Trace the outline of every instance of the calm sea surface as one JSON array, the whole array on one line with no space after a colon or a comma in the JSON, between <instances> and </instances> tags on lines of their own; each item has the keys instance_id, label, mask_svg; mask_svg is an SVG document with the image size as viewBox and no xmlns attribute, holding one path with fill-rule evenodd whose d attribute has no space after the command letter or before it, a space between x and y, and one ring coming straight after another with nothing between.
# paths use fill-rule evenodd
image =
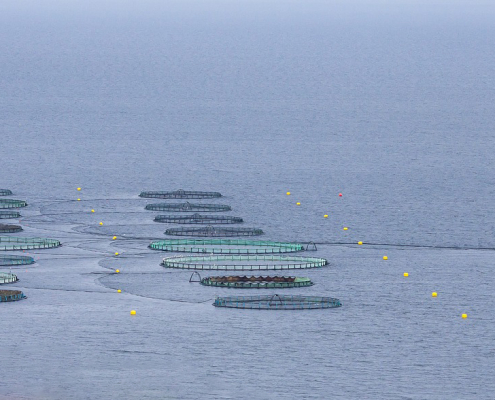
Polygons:
<instances>
[{"instance_id":1,"label":"calm sea surface","mask_svg":"<svg viewBox=\"0 0 495 400\"><path fill-rule=\"evenodd\" d=\"M30 204L21 213L22 236L58 238L64 245L58 249L29 252L38 262L32 266L13 269L21 281L9 288L20 288L29 299L0 306L0 399L495 399L494 267L495 243L495 5L490 1L415 2L351 1L172 1L44 2L4 0L0 6L0 185ZM330 264L322 269L287 272L314 280L311 288L285 289L283 293L338 297L344 306L336 310L262 311L214 308L211 304L216 295L254 294L188 283L190 272L165 269L158 264L166 254L146 248L174 225L153 223L154 213L143 208L154 201L137 197L142 190L177 190L219 190L225 197L202 202L232 205L230 215L244 218L243 226L264 229L264 239L318 243L318 251L297 254L327 258Z\"/></svg>"}]
</instances>

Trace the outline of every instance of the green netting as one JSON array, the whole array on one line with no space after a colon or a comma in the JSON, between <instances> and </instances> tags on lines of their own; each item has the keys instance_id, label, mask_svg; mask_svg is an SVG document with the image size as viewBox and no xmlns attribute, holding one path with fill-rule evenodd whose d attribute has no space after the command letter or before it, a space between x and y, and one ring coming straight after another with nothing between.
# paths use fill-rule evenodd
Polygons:
<instances>
[{"instance_id":1,"label":"green netting","mask_svg":"<svg viewBox=\"0 0 495 400\"><path fill-rule=\"evenodd\" d=\"M259 276L257 277L253 276L249 277L245 276L213 276L201 279L200 283L205 286L210 286L230 288L244 288L263 289L284 288L288 288L312 286L313 282L308 278L285 277L281 276Z\"/></svg>"},{"instance_id":2,"label":"green netting","mask_svg":"<svg viewBox=\"0 0 495 400\"><path fill-rule=\"evenodd\" d=\"M0 266L8 266L25 265L29 265L35 263L35 260L31 257L27 256L5 255L0 255Z\"/></svg>"},{"instance_id":3,"label":"green netting","mask_svg":"<svg viewBox=\"0 0 495 400\"><path fill-rule=\"evenodd\" d=\"M276 270L299 269L319 268L329 264L325 258L310 257L283 256L279 255L211 255L209 256L184 256L163 258L161 265L167 268L205 270ZM263 261L266 263L260 264L252 264L253 261ZM224 264L217 264L220 262ZM247 264L241 262L248 262Z\"/></svg>"},{"instance_id":4,"label":"green netting","mask_svg":"<svg viewBox=\"0 0 495 400\"><path fill-rule=\"evenodd\" d=\"M22 215L19 212L15 211L0 211L0 219L13 219L18 218Z\"/></svg>"},{"instance_id":5,"label":"green netting","mask_svg":"<svg viewBox=\"0 0 495 400\"><path fill-rule=\"evenodd\" d=\"M206 227L196 228L189 227L185 228L171 228L166 230L164 234L175 236L185 236L208 237L216 237L239 236L258 236L263 234L263 231L261 229L251 228L219 228L211 226Z\"/></svg>"},{"instance_id":6,"label":"green netting","mask_svg":"<svg viewBox=\"0 0 495 400\"><path fill-rule=\"evenodd\" d=\"M289 253L296 252L304 250L304 245L296 243L291 243L267 241L263 241L236 239L170 239L152 242L149 246L151 249L164 251L175 252L203 253L224 254L266 254ZM211 247L213 246L223 246L221 247Z\"/></svg>"},{"instance_id":7,"label":"green netting","mask_svg":"<svg viewBox=\"0 0 495 400\"><path fill-rule=\"evenodd\" d=\"M57 247L61 245L60 241L51 239L33 238L8 237L4 236L0 236L0 250L20 250L43 249L47 249Z\"/></svg>"},{"instance_id":8,"label":"green netting","mask_svg":"<svg viewBox=\"0 0 495 400\"><path fill-rule=\"evenodd\" d=\"M23 229L22 227L18 225L0 224L0 233L13 233L22 231Z\"/></svg>"},{"instance_id":9,"label":"green netting","mask_svg":"<svg viewBox=\"0 0 495 400\"><path fill-rule=\"evenodd\" d=\"M9 196L13 194L11 190L5 189L0 189L0 196Z\"/></svg>"},{"instance_id":10,"label":"green netting","mask_svg":"<svg viewBox=\"0 0 495 400\"><path fill-rule=\"evenodd\" d=\"M186 224L231 224L242 223L243 219L239 217L226 216L222 215L202 215L195 213L196 214L183 216L179 215L159 215L154 218L155 222L167 223Z\"/></svg>"},{"instance_id":11,"label":"green netting","mask_svg":"<svg viewBox=\"0 0 495 400\"><path fill-rule=\"evenodd\" d=\"M141 192L140 197L149 198L174 199L199 199L218 198L223 196L218 192L213 192L191 191L185 191L180 189L175 191L149 191Z\"/></svg>"},{"instance_id":12,"label":"green netting","mask_svg":"<svg viewBox=\"0 0 495 400\"><path fill-rule=\"evenodd\" d=\"M338 299L329 297L305 296L291 296L274 294L276 295L256 296L244 296L222 297L217 297L213 305L217 307L238 308L248 309L279 310L313 309L332 308L341 307L342 303Z\"/></svg>"},{"instance_id":13,"label":"green netting","mask_svg":"<svg viewBox=\"0 0 495 400\"><path fill-rule=\"evenodd\" d=\"M28 205L25 201L10 199L0 199L0 209L18 208L25 207Z\"/></svg>"},{"instance_id":14,"label":"green netting","mask_svg":"<svg viewBox=\"0 0 495 400\"><path fill-rule=\"evenodd\" d=\"M16 290L15 290L0 290L0 302L6 302L22 300L23 299L27 297L20 291Z\"/></svg>"},{"instance_id":15,"label":"green netting","mask_svg":"<svg viewBox=\"0 0 495 400\"><path fill-rule=\"evenodd\" d=\"M227 205L207 204L194 204L187 202L183 203L171 203L173 204L165 203L149 204L144 208L148 210L158 211L181 212L215 212L230 211L231 207Z\"/></svg>"},{"instance_id":16,"label":"green netting","mask_svg":"<svg viewBox=\"0 0 495 400\"><path fill-rule=\"evenodd\" d=\"M17 276L14 274L10 273L0 272L0 284L4 284L17 282L18 280Z\"/></svg>"}]
</instances>

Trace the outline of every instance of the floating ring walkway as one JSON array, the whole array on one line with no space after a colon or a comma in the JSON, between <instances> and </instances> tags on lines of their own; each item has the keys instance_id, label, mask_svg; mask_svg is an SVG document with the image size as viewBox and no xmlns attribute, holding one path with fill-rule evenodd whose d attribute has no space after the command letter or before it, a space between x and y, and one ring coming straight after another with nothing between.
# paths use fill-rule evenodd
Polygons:
<instances>
[{"instance_id":1,"label":"floating ring walkway","mask_svg":"<svg viewBox=\"0 0 495 400\"><path fill-rule=\"evenodd\" d=\"M248 271L301 269L318 268L322 267L328 264L327 260L323 258L311 257L303 257L272 255L212 255L210 256L184 256L164 258L161 265L167 268L205 270L236 270L241 271L250 270ZM264 261L268 264L252 264L253 261ZM220 265L216 262L229 262ZM246 261L250 263L236 263ZM273 262L281 263L275 265Z\"/></svg>"},{"instance_id":2,"label":"floating ring walkway","mask_svg":"<svg viewBox=\"0 0 495 400\"><path fill-rule=\"evenodd\" d=\"M19 208L28 206L27 202L21 200L7 199L0 199L0 209Z\"/></svg>"},{"instance_id":3,"label":"floating ring walkway","mask_svg":"<svg viewBox=\"0 0 495 400\"><path fill-rule=\"evenodd\" d=\"M304 244L280 242L233 239L171 239L169 240L163 240L152 242L148 247L152 249L173 252L205 253L222 254L266 254L289 253L304 251ZM223 246L221 247L208 247L210 246Z\"/></svg>"},{"instance_id":4,"label":"floating ring walkway","mask_svg":"<svg viewBox=\"0 0 495 400\"><path fill-rule=\"evenodd\" d=\"M22 291L16 290L0 290L0 302L8 302L21 300L26 298Z\"/></svg>"},{"instance_id":5,"label":"floating ring walkway","mask_svg":"<svg viewBox=\"0 0 495 400\"><path fill-rule=\"evenodd\" d=\"M15 211L0 211L0 219L13 219L18 218L22 215L19 212Z\"/></svg>"},{"instance_id":6,"label":"floating ring walkway","mask_svg":"<svg viewBox=\"0 0 495 400\"><path fill-rule=\"evenodd\" d=\"M342 304L338 299L329 297L305 296L291 296L274 294L276 295L258 296L245 296L223 297L217 297L213 305L217 307L268 310L286 310L309 309L338 308L342 306Z\"/></svg>"},{"instance_id":7,"label":"floating ring walkway","mask_svg":"<svg viewBox=\"0 0 495 400\"><path fill-rule=\"evenodd\" d=\"M167 223L186 224L231 224L242 223L243 219L239 217L226 216L222 215L201 215L197 213L191 215L182 216L172 215L159 215L154 218L155 222Z\"/></svg>"},{"instance_id":8,"label":"floating ring walkway","mask_svg":"<svg viewBox=\"0 0 495 400\"><path fill-rule=\"evenodd\" d=\"M0 233L13 233L22 231L23 229L21 226L17 225L0 224Z\"/></svg>"},{"instance_id":9,"label":"floating ring walkway","mask_svg":"<svg viewBox=\"0 0 495 400\"><path fill-rule=\"evenodd\" d=\"M279 276L259 276L257 277L253 276L249 277L245 276L212 276L201 279L200 283L205 286L209 286L231 288L263 289L284 288L305 287L313 285L313 282L308 278L287 277Z\"/></svg>"},{"instance_id":10,"label":"floating ring walkway","mask_svg":"<svg viewBox=\"0 0 495 400\"><path fill-rule=\"evenodd\" d=\"M231 211L231 207L227 205L207 204L195 204L187 202L185 203L172 203L174 204L164 203L149 204L144 208L147 210L159 211L180 212L214 212Z\"/></svg>"},{"instance_id":11,"label":"floating ring walkway","mask_svg":"<svg viewBox=\"0 0 495 400\"><path fill-rule=\"evenodd\" d=\"M0 272L0 284L14 283L18 281L18 279L16 275L11 273L8 273Z\"/></svg>"},{"instance_id":12,"label":"floating ring walkway","mask_svg":"<svg viewBox=\"0 0 495 400\"><path fill-rule=\"evenodd\" d=\"M35 263L35 262L34 258L28 256L6 255L0 255L0 266L10 266L25 265L29 265Z\"/></svg>"},{"instance_id":13,"label":"floating ring walkway","mask_svg":"<svg viewBox=\"0 0 495 400\"><path fill-rule=\"evenodd\" d=\"M11 196L13 194L11 190L5 189L0 189L0 196Z\"/></svg>"},{"instance_id":14,"label":"floating ring walkway","mask_svg":"<svg viewBox=\"0 0 495 400\"><path fill-rule=\"evenodd\" d=\"M54 248L61 245L60 241L52 239L32 238L10 237L0 236L0 250L21 250L44 249Z\"/></svg>"},{"instance_id":15,"label":"floating ring walkway","mask_svg":"<svg viewBox=\"0 0 495 400\"><path fill-rule=\"evenodd\" d=\"M217 237L240 236L258 236L264 233L261 229L253 228L219 228L211 226L206 227L196 228L171 228L166 230L165 234L173 236L185 236L208 237Z\"/></svg>"},{"instance_id":16,"label":"floating ring walkway","mask_svg":"<svg viewBox=\"0 0 495 400\"><path fill-rule=\"evenodd\" d=\"M217 192L188 191L180 189L176 191L147 191L141 192L139 196L145 198L175 199L201 199L218 198L222 197L221 193Z\"/></svg>"}]
</instances>

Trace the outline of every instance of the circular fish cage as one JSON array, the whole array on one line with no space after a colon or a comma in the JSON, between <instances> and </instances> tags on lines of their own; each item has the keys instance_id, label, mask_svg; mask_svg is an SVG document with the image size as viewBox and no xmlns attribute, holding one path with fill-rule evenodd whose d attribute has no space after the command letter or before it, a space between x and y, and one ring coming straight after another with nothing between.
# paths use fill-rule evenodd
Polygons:
<instances>
[{"instance_id":1,"label":"circular fish cage","mask_svg":"<svg viewBox=\"0 0 495 400\"><path fill-rule=\"evenodd\" d=\"M13 233L22 231L23 229L21 226L17 225L0 224L0 233Z\"/></svg>"},{"instance_id":2,"label":"circular fish cage","mask_svg":"<svg viewBox=\"0 0 495 400\"><path fill-rule=\"evenodd\" d=\"M309 257L283 256L277 255L211 255L209 256L184 256L163 258L161 265L166 268L204 270L228 270L245 271L278 270L301 269L319 268L329 264L325 258ZM253 264L253 262L258 262L263 261L264 263Z\"/></svg>"},{"instance_id":3,"label":"circular fish cage","mask_svg":"<svg viewBox=\"0 0 495 400\"><path fill-rule=\"evenodd\" d=\"M150 204L146 205L145 210L159 211L180 212L214 212L231 211L231 207L227 205L207 204L195 204L187 202L183 203L172 203L174 204L164 203Z\"/></svg>"},{"instance_id":4,"label":"circular fish cage","mask_svg":"<svg viewBox=\"0 0 495 400\"><path fill-rule=\"evenodd\" d=\"M0 272L0 284L4 284L13 283L17 282L18 280L17 276L15 274L9 273Z\"/></svg>"},{"instance_id":5,"label":"circular fish cage","mask_svg":"<svg viewBox=\"0 0 495 400\"><path fill-rule=\"evenodd\" d=\"M139 196L145 198L175 199L203 199L218 198L222 197L221 193L217 192L188 191L180 189L175 191L147 191L141 192Z\"/></svg>"},{"instance_id":6,"label":"circular fish cage","mask_svg":"<svg viewBox=\"0 0 495 400\"><path fill-rule=\"evenodd\" d=\"M27 202L21 200L7 199L0 199L0 209L4 209L17 208L25 207L28 205Z\"/></svg>"},{"instance_id":7,"label":"circular fish cage","mask_svg":"<svg viewBox=\"0 0 495 400\"><path fill-rule=\"evenodd\" d=\"M262 289L287 288L303 287L312 286L313 282L308 278L289 277L281 276L253 276L249 277L245 276L212 276L210 277L206 277L200 280L201 285L208 286L231 288Z\"/></svg>"},{"instance_id":8,"label":"circular fish cage","mask_svg":"<svg viewBox=\"0 0 495 400\"><path fill-rule=\"evenodd\" d=\"M219 254L274 254L300 252L304 250L304 244L280 242L236 239L171 239L152 242L149 246L150 249L172 252L202 253Z\"/></svg>"},{"instance_id":9,"label":"circular fish cage","mask_svg":"<svg viewBox=\"0 0 495 400\"><path fill-rule=\"evenodd\" d=\"M54 248L62 245L61 244L60 241L52 239L34 238L28 238L12 237L0 236L0 250L21 250L44 249Z\"/></svg>"},{"instance_id":10,"label":"circular fish cage","mask_svg":"<svg viewBox=\"0 0 495 400\"><path fill-rule=\"evenodd\" d=\"M338 299L329 297L309 296L293 296L273 294L275 295L257 296L244 296L222 297L217 297L213 304L216 307L269 310L288 310L311 309L336 308L342 306L342 304Z\"/></svg>"},{"instance_id":11,"label":"circular fish cage","mask_svg":"<svg viewBox=\"0 0 495 400\"><path fill-rule=\"evenodd\" d=\"M233 224L242 223L243 219L239 217L226 216L222 215L201 215L196 213L192 215L181 216L171 215L159 215L154 218L155 222L165 223L188 224Z\"/></svg>"},{"instance_id":12,"label":"circular fish cage","mask_svg":"<svg viewBox=\"0 0 495 400\"><path fill-rule=\"evenodd\" d=\"M19 212L15 211L0 211L0 219L13 219L18 218L22 215Z\"/></svg>"},{"instance_id":13,"label":"circular fish cage","mask_svg":"<svg viewBox=\"0 0 495 400\"><path fill-rule=\"evenodd\" d=\"M206 227L196 228L171 228L166 230L164 234L175 236L185 236L208 237L217 237L240 236L258 236L263 234L263 231L261 229L253 228L219 228L211 226Z\"/></svg>"},{"instance_id":14,"label":"circular fish cage","mask_svg":"<svg viewBox=\"0 0 495 400\"><path fill-rule=\"evenodd\" d=\"M25 265L29 265L35 263L35 262L34 258L27 256L5 255L0 255L0 266L10 266Z\"/></svg>"},{"instance_id":15,"label":"circular fish cage","mask_svg":"<svg viewBox=\"0 0 495 400\"><path fill-rule=\"evenodd\" d=\"M22 291L16 290L0 290L0 302L8 302L21 300L26 298Z\"/></svg>"},{"instance_id":16,"label":"circular fish cage","mask_svg":"<svg viewBox=\"0 0 495 400\"><path fill-rule=\"evenodd\" d=\"M5 189L0 189L0 196L9 196L13 194L11 190Z\"/></svg>"}]
</instances>

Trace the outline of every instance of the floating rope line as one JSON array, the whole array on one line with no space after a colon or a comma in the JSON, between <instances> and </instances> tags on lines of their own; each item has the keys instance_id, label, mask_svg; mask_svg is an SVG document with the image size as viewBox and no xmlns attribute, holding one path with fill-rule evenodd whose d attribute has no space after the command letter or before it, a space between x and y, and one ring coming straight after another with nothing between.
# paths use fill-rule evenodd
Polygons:
<instances>
[{"instance_id":1,"label":"floating rope line","mask_svg":"<svg viewBox=\"0 0 495 400\"><path fill-rule=\"evenodd\" d=\"M222 215L201 215L197 213L191 215L182 216L174 215L159 215L154 218L155 222L167 223L186 224L231 224L242 223L243 219L239 217L226 216Z\"/></svg>"},{"instance_id":2,"label":"floating rope line","mask_svg":"<svg viewBox=\"0 0 495 400\"><path fill-rule=\"evenodd\" d=\"M215 212L230 211L231 207L227 205L207 204L195 204L186 202L184 203L171 203L173 204L166 203L162 203L150 204L146 205L145 209L148 210L159 211L182 212Z\"/></svg>"},{"instance_id":3,"label":"floating rope line","mask_svg":"<svg viewBox=\"0 0 495 400\"><path fill-rule=\"evenodd\" d=\"M214 302L213 305L217 307L272 310L285 310L308 309L313 309L334 308L341 307L342 303L338 299L329 297L305 296L292 296L273 294L275 295L259 296L244 296L222 297L217 297Z\"/></svg>"},{"instance_id":4,"label":"floating rope line","mask_svg":"<svg viewBox=\"0 0 495 400\"><path fill-rule=\"evenodd\" d=\"M163 240L152 242L149 246L151 249L164 251L175 252L203 253L222 254L270 254L298 252L304 250L304 244L294 243L249 240L235 239L171 239L169 240ZM223 246L221 247L213 247L215 246Z\"/></svg>"},{"instance_id":5,"label":"floating rope line","mask_svg":"<svg viewBox=\"0 0 495 400\"><path fill-rule=\"evenodd\" d=\"M9 196L13 194L11 190L5 189L0 189L0 196Z\"/></svg>"},{"instance_id":6,"label":"floating rope line","mask_svg":"<svg viewBox=\"0 0 495 400\"><path fill-rule=\"evenodd\" d=\"M0 224L0 233L13 233L22 231L23 229L22 227L18 225L14 225Z\"/></svg>"},{"instance_id":7,"label":"floating rope line","mask_svg":"<svg viewBox=\"0 0 495 400\"><path fill-rule=\"evenodd\" d=\"M60 241L51 239L33 238L7 237L5 236L0 236L0 250L21 250L42 249L46 249L53 248L57 247L61 245Z\"/></svg>"},{"instance_id":8,"label":"floating rope line","mask_svg":"<svg viewBox=\"0 0 495 400\"><path fill-rule=\"evenodd\" d=\"M161 265L167 268L205 270L250 270L254 270L258 271L265 270L277 270L300 269L319 268L329 264L325 258L285 256L277 255L212 255L210 256L184 256L163 258ZM253 261L263 261L269 263L263 264L252 264ZM235 263L246 261L250 263ZM221 261L223 264L216 264Z\"/></svg>"},{"instance_id":9,"label":"floating rope line","mask_svg":"<svg viewBox=\"0 0 495 400\"><path fill-rule=\"evenodd\" d=\"M0 199L0 209L18 208L25 207L28 205L25 201L10 199Z\"/></svg>"},{"instance_id":10,"label":"floating rope line","mask_svg":"<svg viewBox=\"0 0 495 400\"><path fill-rule=\"evenodd\" d=\"M25 265L29 265L35 263L35 262L34 258L28 256L6 255L0 255L0 266L10 266Z\"/></svg>"},{"instance_id":11,"label":"floating rope line","mask_svg":"<svg viewBox=\"0 0 495 400\"><path fill-rule=\"evenodd\" d=\"M201 279L200 283L205 286L210 286L230 288L264 289L283 288L305 287L313 285L313 282L308 278L287 277L281 276L259 276L257 277L253 276L249 277L245 276L212 276Z\"/></svg>"},{"instance_id":12,"label":"floating rope line","mask_svg":"<svg viewBox=\"0 0 495 400\"><path fill-rule=\"evenodd\" d=\"M181 189L174 191L147 191L141 192L139 196L145 198L150 198L173 199L199 199L218 198L223 196L218 192L213 192L191 191L185 191Z\"/></svg>"},{"instance_id":13,"label":"floating rope line","mask_svg":"<svg viewBox=\"0 0 495 400\"><path fill-rule=\"evenodd\" d=\"M18 281L18 279L16 275L11 273L8 273L0 272L0 284L13 283Z\"/></svg>"},{"instance_id":14,"label":"floating rope line","mask_svg":"<svg viewBox=\"0 0 495 400\"><path fill-rule=\"evenodd\" d=\"M13 219L18 218L22 215L19 212L15 211L0 211L0 219Z\"/></svg>"},{"instance_id":15,"label":"floating rope line","mask_svg":"<svg viewBox=\"0 0 495 400\"><path fill-rule=\"evenodd\" d=\"M166 230L164 234L175 236L185 236L208 237L216 237L239 236L258 236L263 234L263 231L261 229L253 228L219 228L211 226L206 227L196 228L171 228Z\"/></svg>"}]
</instances>

